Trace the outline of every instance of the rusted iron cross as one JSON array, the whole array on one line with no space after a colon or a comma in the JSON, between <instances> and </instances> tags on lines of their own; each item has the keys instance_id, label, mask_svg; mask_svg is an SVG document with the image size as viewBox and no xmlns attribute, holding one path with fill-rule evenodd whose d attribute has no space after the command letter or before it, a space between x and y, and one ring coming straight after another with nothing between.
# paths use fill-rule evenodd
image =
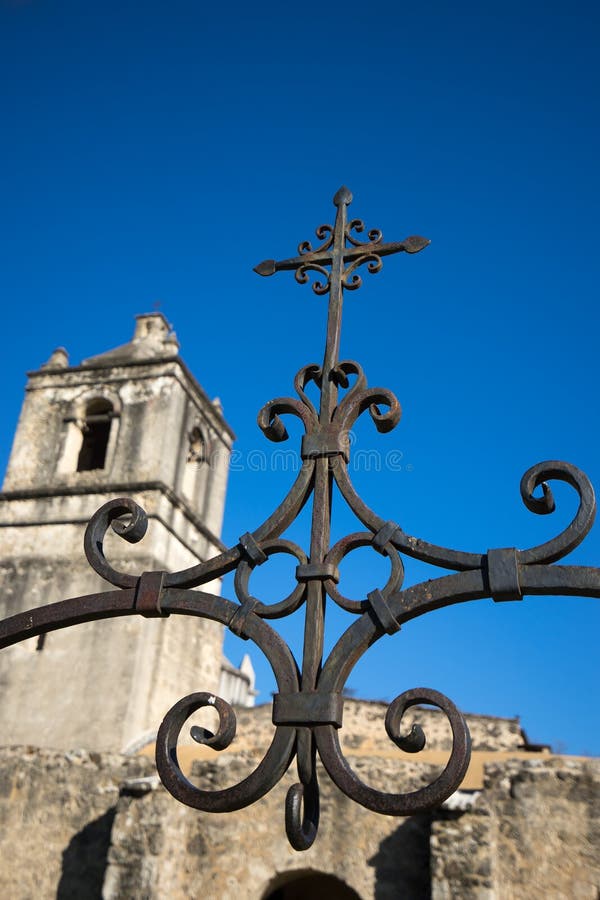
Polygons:
<instances>
[{"instance_id":1,"label":"rusted iron cross","mask_svg":"<svg viewBox=\"0 0 600 900\"><path fill-rule=\"evenodd\" d=\"M317 282L312 288L319 294L326 293L334 283L336 261L341 263L339 274L342 287L351 290L357 289L361 284L361 278L354 272L362 263L369 262L369 269L372 273L381 269L380 257L400 252L416 253L429 244L430 240L417 236L412 236L400 242L383 243L382 232L376 229L368 231L368 241L360 241L352 235L352 231L364 232L364 223L359 219L347 220L346 209L354 199L348 188L341 186L332 201L337 208L335 226L321 225L316 230L316 236L324 242L313 250L311 243L305 240L298 247L298 256L279 261L265 260L255 267L254 271L263 276L269 276L278 271L297 270L296 279L304 284L308 279L307 270L314 270L326 276L325 284ZM331 266L331 273L327 273L325 266Z\"/></svg>"},{"instance_id":2,"label":"rusted iron cross","mask_svg":"<svg viewBox=\"0 0 600 900\"><path fill-rule=\"evenodd\" d=\"M329 420L335 398L335 386L327 387L338 364L343 290L357 290L363 282L356 270L365 263L371 275L382 269L381 257L404 251L411 254L417 253L430 243L428 239L418 236L411 236L400 242L383 242L383 234L378 228L367 231L368 241L362 242L352 232L360 234L366 229L361 219L347 219L347 207L351 204L353 197L349 189L343 185L334 196L333 202L337 209L334 226L322 225L316 229L316 237L323 242L314 249L309 241L301 242L298 248L298 256L279 261L265 260L255 267L254 271L263 276L269 276L279 271L295 271L296 280L303 284L309 281L308 271L315 271L325 279L313 282L313 291L320 295L330 293L325 355L322 369L324 388L321 406L321 418L323 423Z\"/></svg>"}]
</instances>

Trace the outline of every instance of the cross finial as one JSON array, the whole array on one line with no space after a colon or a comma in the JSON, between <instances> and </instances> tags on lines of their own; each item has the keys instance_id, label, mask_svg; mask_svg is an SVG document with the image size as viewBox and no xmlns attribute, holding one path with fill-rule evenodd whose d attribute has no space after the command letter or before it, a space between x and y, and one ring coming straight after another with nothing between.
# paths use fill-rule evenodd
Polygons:
<instances>
[{"instance_id":1,"label":"cross finial","mask_svg":"<svg viewBox=\"0 0 600 900\"><path fill-rule=\"evenodd\" d=\"M297 256L279 261L265 260L253 269L262 276L269 276L278 271L289 270L295 271L296 280L300 283L306 283L309 279L308 271L315 271L325 279L313 282L313 290L318 294L326 294L332 289L334 277L338 274L340 289L355 290L361 286L362 280L356 269L367 263L369 273L374 274L382 269L381 257L399 252L416 253L429 244L430 240L417 236L411 236L400 242L383 243L383 234L378 228L367 231L368 241L360 241L357 236L365 230L364 222L358 218L347 221L346 210L354 198L348 187L342 186L332 200L338 211L334 226L322 225L317 228L315 234L321 242L314 250L309 240L299 244ZM334 273L334 259L337 251L340 257L339 273Z\"/></svg>"},{"instance_id":2,"label":"cross finial","mask_svg":"<svg viewBox=\"0 0 600 900\"><path fill-rule=\"evenodd\" d=\"M321 243L314 249L309 241L301 242L298 247L298 256L278 261L266 259L253 270L264 277L283 270L294 270L296 280L302 284L309 282L309 272L316 272L320 277L312 285L313 291L320 295L330 293L325 354L322 370L324 376L321 413L325 419L330 415L335 403L335 386L329 381L338 363L343 290L357 290L363 282L357 271L365 263L371 275L380 271L383 265L381 257L404 251L411 254L418 252L430 243L428 239L417 236L408 237L404 241L384 243L382 233L378 228L367 231L367 241L362 241L356 236L365 231L364 221L357 219L347 220L347 209L353 198L349 189L343 185L334 196L333 202L337 209L335 225L319 225L315 233Z\"/></svg>"}]
</instances>

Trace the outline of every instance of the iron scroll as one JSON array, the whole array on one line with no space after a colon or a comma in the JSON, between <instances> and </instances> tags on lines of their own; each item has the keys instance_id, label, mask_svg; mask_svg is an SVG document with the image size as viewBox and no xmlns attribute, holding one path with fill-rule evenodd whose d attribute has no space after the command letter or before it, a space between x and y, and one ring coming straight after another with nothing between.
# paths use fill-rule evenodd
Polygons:
<instances>
[{"instance_id":1,"label":"iron scroll","mask_svg":"<svg viewBox=\"0 0 600 900\"><path fill-rule=\"evenodd\" d=\"M445 769L430 785L408 793L383 793L365 784L352 769L341 748L337 733L343 726L343 689L353 668L369 647L385 635L399 631L403 623L440 607L487 597L504 603L539 594L600 597L600 568L555 565L585 538L595 519L595 497L587 476L569 463L550 461L531 467L520 482L523 502L532 513L549 515L555 508L549 481L566 481L578 495L580 505L571 523L553 539L531 549L495 548L485 552L465 552L437 546L409 535L398 524L381 519L356 493L349 476L349 431L359 416L368 412L377 431L385 433L397 426L401 413L397 398L388 389L371 387L357 362L339 359L343 291L359 289L363 271L373 275L381 270L383 257L401 252L416 254L430 243L420 236L385 244L380 230L367 230L360 219L347 219L352 195L343 187L334 196L335 224L317 227L318 247L302 241L294 258L260 263L255 272L266 277L280 271L293 271L300 285L311 281L314 292L329 299L324 363L304 366L295 376L296 397L276 398L259 411L258 424L267 439L279 443L288 437L282 417L291 414L302 421L301 468L293 486L273 513L260 526L211 559L177 573L142 573L139 577L117 571L104 556L104 538L109 528L132 544L143 539L147 525L146 513L130 499L114 499L100 508L88 522L84 550L91 567L116 589L43 606L0 621L0 648L36 635L92 620L127 615L160 616L176 615L198 616L221 623L243 638L251 641L267 656L278 687L273 709L274 734L268 750L256 769L240 783L222 790L204 790L192 784L182 773L177 756L177 740L189 717L202 706L213 706L220 720L215 734L193 726L192 737L219 752L231 744L236 730L235 710L225 699L200 691L183 698L168 711L157 734L156 763L163 784L176 799L196 809L224 813L250 805L272 789L296 759L298 781L288 792L285 809L286 832L293 848L304 851L314 843L319 822L319 792L316 763L319 756L330 778L348 796L369 809L388 815L407 815L437 807L460 786L470 759L470 737L464 717L448 697L427 687L405 690L389 705L385 725L389 739L405 752L417 753L425 746L425 735L418 725L406 734L402 722L407 709L425 703L438 707L448 719L454 743ZM358 547L368 547L388 560L390 573L386 586L355 600L342 595L338 588L340 561ZM279 552L295 557L297 587L286 597L271 605L249 594L251 572ZM268 621L289 615L305 607L304 657L298 661ZM336 487L364 528L330 545L331 494ZM323 642L326 603L334 603L356 617L324 660ZM308 501L313 500L310 542L307 550L281 537ZM446 570L442 576L405 588L403 557L410 557ZM235 602L202 590L203 585L234 571ZM312 382L320 393L319 409L310 401L305 388Z\"/></svg>"}]
</instances>

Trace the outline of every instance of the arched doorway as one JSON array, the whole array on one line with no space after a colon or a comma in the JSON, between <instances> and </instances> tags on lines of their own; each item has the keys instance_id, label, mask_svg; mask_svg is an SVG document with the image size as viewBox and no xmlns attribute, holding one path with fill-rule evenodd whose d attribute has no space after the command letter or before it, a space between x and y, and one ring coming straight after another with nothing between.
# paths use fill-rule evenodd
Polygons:
<instances>
[{"instance_id":1,"label":"arched doorway","mask_svg":"<svg viewBox=\"0 0 600 900\"><path fill-rule=\"evenodd\" d=\"M262 896L262 900L362 900L357 892L335 876L312 870L304 871L289 872L275 878Z\"/></svg>"}]
</instances>

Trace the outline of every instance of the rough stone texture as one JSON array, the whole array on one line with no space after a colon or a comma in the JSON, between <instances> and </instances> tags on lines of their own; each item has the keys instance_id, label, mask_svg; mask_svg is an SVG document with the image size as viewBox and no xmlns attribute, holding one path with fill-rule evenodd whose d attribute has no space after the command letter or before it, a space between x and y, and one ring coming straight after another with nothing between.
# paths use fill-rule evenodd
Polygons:
<instances>
[{"instance_id":1,"label":"rough stone texture","mask_svg":"<svg viewBox=\"0 0 600 900\"><path fill-rule=\"evenodd\" d=\"M385 732L384 722L389 703L381 701L358 700L353 698L344 698L343 725L340 735L341 745L347 753L374 756L389 755L398 752ZM473 747L480 751L500 751L517 750L524 745L523 735L518 718L503 719L480 715L466 715ZM273 730L271 704L263 704L251 710L236 709L238 731L232 747L251 751L265 744ZM412 708L407 711L403 720L403 730L408 733L414 722L419 722L425 730L428 748L448 751L451 747L451 731L445 715L439 710L423 708Z\"/></svg>"},{"instance_id":2,"label":"rough stone texture","mask_svg":"<svg viewBox=\"0 0 600 900\"><path fill-rule=\"evenodd\" d=\"M11 746L0 751L0 896L21 900L32 898L68 900L191 900L201 896L209 900L259 900L279 886L310 872L333 876L365 900L521 900L542 897L552 900L597 900L600 883L599 839L600 761L559 758L505 761L488 765L484 790L470 797L463 810L442 809L433 814L396 819L370 813L341 794L321 771L321 827L314 847L302 854L292 850L285 839L283 810L286 791L295 779L291 771L271 793L249 809L221 816L202 813L179 804L160 786L151 762L144 758L76 751L68 753ZM348 757L358 774L369 783L380 781L414 789L431 777L433 770L412 760ZM245 752L196 763L191 778L204 788L219 789L244 779L258 762L256 754Z\"/></svg>"},{"instance_id":3,"label":"rough stone texture","mask_svg":"<svg viewBox=\"0 0 600 900\"><path fill-rule=\"evenodd\" d=\"M390 781L386 769L382 778L378 780L377 769L371 766L373 761L391 760L393 765L397 764L399 752L397 746L388 738L384 725L387 703L344 698L343 725L339 734L343 752L357 760L360 766L366 766L367 779L376 789L387 791L401 788ZM496 719L487 716L466 715L472 738L471 761L460 790L478 790L483 787L484 766L492 760L497 761L504 758L532 759L532 751L528 749L517 719ZM418 762L430 765L437 775L441 773L447 762L451 750L449 725L440 711L429 708L415 708L408 710L402 726L403 733L408 733L415 722L423 728L426 739L425 749L418 755ZM249 754L260 760L273 737L272 708L269 703L250 709L236 708L237 730L231 745L221 753L221 759L230 754ZM214 760L214 751L187 738L185 727L180 735L179 760L183 772L188 775L196 761ZM196 724L214 731L218 724L218 718L214 710L205 709L196 714ZM140 751L146 755L153 757L154 747L153 743ZM549 751L534 751L540 758L550 758ZM492 750L494 739L498 742L499 750Z\"/></svg>"},{"instance_id":4,"label":"rough stone texture","mask_svg":"<svg viewBox=\"0 0 600 900\"><path fill-rule=\"evenodd\" d=\"M458 897L469 900L529 900L533 897L543 897L552 900L597 900L600 890L600 760L578 760L566 758L512 760L489 764L486 769L484 789L468 812L448 815L433 824L431 844L432 900L447 900Z\"/></svg>"},{"instance_id":5,"label":"rough stone texture","mask_svg":"<svg viewBox=\"0 0 600 900\"><path fill-rule=\"evenodd\" d=\"M0 502L0 616L5 617L40 605L111 588L91 570L83 553L83 534L91 515L110 498L129 495L149 513L149 531L142 542L134 548L108 533L104 552L115 567L138 574L151 570L178 571L218 552L232 433L222 416L220 406L211 402L177 355L178 346L161 313L138 317L135 335L128 345L68 368L64 351L30 377ZM15 742L54 747L123 750L151 738L167 709L183 695L197 689L218 690L222 655L222 625L178 616L164 621L133 617L90 623L46 636L43 646L35 639L3 651L0 657L0 685L4 697L0 710L0 728ZM78 455L87 429L86 419L91 401L111 402L112 412L104 467L77 472ZM205 587L218 594L219 583Z\"/></svg>"},{"instance_id":6,"label":"rough stone texture","mask_svg":"<svg viewBox=\"0 0 600 900\"><path fill-rule=\"evenodd\" d=\"M371 813L349 800L332 785L325 773L321 773L321 823L316 845L301 854L289 848L284 829L284 795L295 779L289 772L279 786L252 807L229 815L210 815L179 806L161 788L141 798L121 797L115 821L103 897L108 900L126 897L138 900L158 900L165 897L191 900L201 894L211 900L248 900L265 896L285 873L317 872L335 876L358 893L359 897L386 900L401 897L423 898L429 896L429 816L421 816L397 820ZM196 765L194 775L200 778L203 787L219 788L235 783L248 774L253 757L239 755ZM398 762L378 761L371 764L369 774L378 779L398 780ZM427 768L409 762L414 786L425 783Z\"/></svg>"},{"instance_id":7,"label":"rough stone texture","mask_svg":"<svg viewBox=\"0 0 600 900\"><path fill-rule=\"evenodd\" d=\"M11 746L0 751L0 896L14 900L56 898L60 900L97 900L101 895L112 831L119 795L119 786L124 780L146 776L153 768L145 758L75 751L67 753Z\"/></svg>"}]
</instances>

